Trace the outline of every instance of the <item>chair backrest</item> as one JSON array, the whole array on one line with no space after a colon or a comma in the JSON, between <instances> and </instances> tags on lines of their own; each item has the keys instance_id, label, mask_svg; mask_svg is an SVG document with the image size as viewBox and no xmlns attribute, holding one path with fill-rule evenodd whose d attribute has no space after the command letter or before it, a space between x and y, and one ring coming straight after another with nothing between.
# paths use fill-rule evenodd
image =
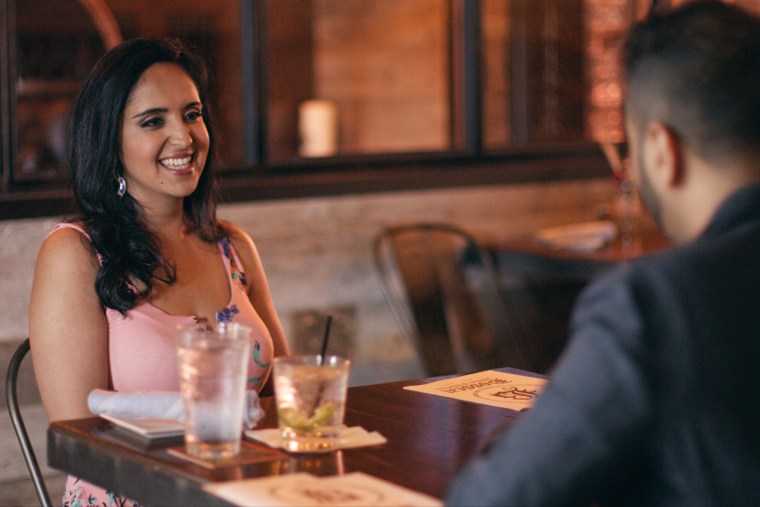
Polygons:
<instances>
[{"instance_id":1,"label":"chair backrest","mask_svg":"<svg viewBox=\"0 0 760 507\"><path fill-rule=\"evenodd\" d=\"M36 456L19 407L17 391L17 382L19 370L24 358L31 348L28 337L19 346L12 357L7 371L6 382L6 391L8 411L34 486L40 504L44 507L52 506L42 472L37 461Z\"/></svg>"},{"instance_id":2,"label":"chair backrest","mask_svg":"<svg viewBox=\"0 0 760 507\"><path fill-rule=\"evenodd\" d=\"M492 259L470 234L459 228L445 223L416 223L390 227L382 230L373 241L373 258L384 296L403 332L417 350L420 360L428 375L440 375L468 372L496 367L511 366L529 369L531 365L522 332L499 291Z\"/></svg>"}]
</instances>

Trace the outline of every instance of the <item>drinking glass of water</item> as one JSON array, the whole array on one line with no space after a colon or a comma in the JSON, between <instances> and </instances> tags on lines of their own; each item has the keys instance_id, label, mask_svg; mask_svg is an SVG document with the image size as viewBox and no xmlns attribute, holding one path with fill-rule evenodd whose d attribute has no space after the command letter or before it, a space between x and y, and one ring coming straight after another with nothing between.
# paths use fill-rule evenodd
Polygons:
<instances>
[{"instance_id":1,"label":"drinking glass of water","mask_svg":"<svg viewBox=\"0 0 760 507\"><path fill-rule=\"evenodd\" d=\"M201 322L180 327L178 331L178 358L181 389L185 419L185 443L187 453L202 459L215 460L233 457L239 454L245 406L245 391L251 329L246 326L235 323L221 324L213 328Z\"/></svg>"}]
</instances>

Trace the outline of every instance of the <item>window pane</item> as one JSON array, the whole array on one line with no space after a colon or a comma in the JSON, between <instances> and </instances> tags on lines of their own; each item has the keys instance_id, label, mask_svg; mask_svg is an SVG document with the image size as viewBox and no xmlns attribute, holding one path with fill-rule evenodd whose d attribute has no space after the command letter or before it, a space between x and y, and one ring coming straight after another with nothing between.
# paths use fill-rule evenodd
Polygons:
<instances>
[{"instance_id":1,"label":"window pane","mask_svg":"<svg viewBox=\"0 0 760 507\"><path fill-rule=\"evenodd\" d=\"M510 0L486 0L482 5L482 51L483 79L482 83L483 141L485 147L499 148L509 145L511 138L511 132L510 119L512 115L510 98L511 92L510 64L511 60L510 41L511 26L510 19Z\"/></svg>"},{"instance_id":2,"label":"window pane","mask_svg":"<svg viewBox=\"0 0 760 507\"><path fill-rule=\"evenodd\" d=\"M484 144L487 149L501 149L514 146L587 140L620 142L623 138L621 70L619 62L621 38L634 21L645 14L652 0L485 0L482 8L484 84L483 93L484 114L483 119Z\"/></svg>"},{"instance_id":3,"label":"window pane","mask_svg":"<svg viewBox=\"0 0 760 507\"><path fill-rule=\"evenodd\" d=\"M175 36L194 44L208 57L214 74L219 123L220 145L217 150L223 160L233 164L243 159L240 54L240 23L239 0L25 0L17 2L16 130L17 134L14 176L15 181L67 177L66 154L70 113L80 87L95 62L108 48L122 40L138 36Z\"/></svg>"},{"instance_id":4,"label":"window pane","mask_svg":"<svg viewBox=\"0 0 760 507\"><path fill-rule=\"evenodd\" d=\"M495 149L561 140L574 141L584 137L583 110L583 37L582 0L484 0L482 16L483 38L483 136L485 148Z\"/></svg>"},{"instance_id":5,"label":"window pane","mask_svg":"<svg viewBox=\"0 0 760 507\"><path fill-rule=\"evenodd\" d=\"M338 113L335 121L336 141L325 139L315 141L316 151L307 151L307 143L301 143L301 154L343 154L445 150L450 148L449 101L450 86L448 20L448 0L270 0L268 4L270 37L269 112L269 152L272 159L290 159L299 153L299 136L299 106L308 99L325 100ZM329 110L323 101L306 108L305 126L314 121L318 133L330 128Z\"/></svg>"},{"instance_id":6,"label":"window pane","mask_svg":"<svg viewBox=\"0 0 760 507\"><path fill-rule=\"evenodd\" d=\"M62 2L51 0L30 0L17 3L16 78L16 107L15 180L64 176L66 172L66 154L68 139L68 126L72 105L82 81L94 62L104 51L104 46L87 13L78 2ZM41 16L42 11L48 15Z\"/></svg>"}]
</instances>

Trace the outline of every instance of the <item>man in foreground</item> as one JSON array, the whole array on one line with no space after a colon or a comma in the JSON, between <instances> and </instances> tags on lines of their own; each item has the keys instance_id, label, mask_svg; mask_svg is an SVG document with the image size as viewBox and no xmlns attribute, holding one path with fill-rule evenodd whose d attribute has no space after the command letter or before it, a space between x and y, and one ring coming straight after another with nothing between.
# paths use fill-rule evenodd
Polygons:
<instances>
[{"instance_id":1,"label":"man in foreground","mask_svg":"<svg viewBox=\"0 0 760 507\"><path fill-rule=\"evenodd\" d=\"M627 87L625 110L632 177L644 205L678 247L619 267L585 290L571 321L571 343L553 372L550 383L534 407L465 466L452 483L446 499L448 505L563 505L605 503L640 505L760 505L760 175L760 20L737 8L716 1L691 3L672 12L652 16L634 28L625 48Z\"/></svg>"}]
</instances>

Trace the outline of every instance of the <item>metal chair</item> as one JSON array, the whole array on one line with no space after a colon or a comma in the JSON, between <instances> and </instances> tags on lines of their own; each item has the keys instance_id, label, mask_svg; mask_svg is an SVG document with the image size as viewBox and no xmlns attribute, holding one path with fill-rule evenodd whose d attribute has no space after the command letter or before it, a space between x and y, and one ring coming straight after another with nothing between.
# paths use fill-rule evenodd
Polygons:
<instances>
[{"instance_id":1,"label":"metal chair","mask_svg":"<svg viewBox=\"0 0 760 507\"><path fill-rule=\"evenodd\" d=\"M28 337L19 346L12 357L7 371L6 384L6 391L8 411L34 486L39 502L44 507L52 506L42 472L37 461L33 447L25 426L19 406L17 392L17 380L20 367L24 358L30 349L30 343Z\"/></svg>"},{"instance_id":2,"label":"metal chair","mask_svg":"<svg viewBox=\"0 0 760 507\"><path fill-rule=\"evenodd\" d=\"M470 234L452 225L441 223L415 223L384 228L373 241L373 258L384 296L403 332L416 349L421 362L428 375L442 375L467 372L506 366L528 369L532 366L526 342L518 321L505 303L498 287L492 259Z\"/></svg>"}]
</instances>

